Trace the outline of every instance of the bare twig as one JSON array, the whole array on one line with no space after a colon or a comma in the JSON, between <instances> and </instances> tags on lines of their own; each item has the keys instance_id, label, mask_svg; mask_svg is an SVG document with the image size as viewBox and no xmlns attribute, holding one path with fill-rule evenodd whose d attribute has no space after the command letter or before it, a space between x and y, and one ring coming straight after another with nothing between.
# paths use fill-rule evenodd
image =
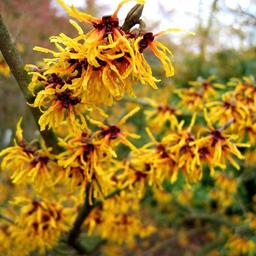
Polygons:
<instances>
[{"instance_id":1,"label":"bare twig","mask_svg":"<svg viewBox=\"0 0 256 256\"><path fill-rule=\"evenodd\" d=\"M86 253L86 250L79 244L77 240L81 232L81 228L84 221L93 209L93 205L90 205L89 198L89 194L91 187L91 183L88 183L85 192L85 200L83 205L80 210L78 215L74 223L73 227L69 233L68 238L68 244L69 244L73 247L79 252L82 253Z\"/></svg>"},{"instance_id":2,"label":"bare twig","mask_svg":"<svg viewBox=\"0 0 256 256\"><path fill-rule=\"evenodd\" d=\"M113 197L116 195L121 194L119 193L127 188L127 187L121 189L117 189L110 193L104 197L104 200L99 200L95 201L92 205L90 205L89 200L89 192L91 188L91 184L89 183L86 188L85 194L85 198L83 206L81 208L75 221L73 227L69 233L68 238L68 244L75 248L78 252L83 253L88 253L85 248L80 242L79 244L78 238L81 232L81 228L85 220L89 215L94 208L101 206L104 201Z\"/></svg>"},{"instance_id":3,"label":"bare twig","mask_svg":"<svg viewBox=\"0 0 256 256\"><path fill-rule=\"evenodd\" d=\"M238 4L238 10L233 9L229 8L233 13L236 13L241 14L251 19L252 19L253 23L256 24L256 16L253 14L243 9L241 5Z\"/></svg>"},{"instance_id":4,"label":"bare twig","mask_svg":"<svg viewBox=\"0 0 256 256\"><path fill-rule=\"evenodd\" d=\"M6 214L0 213L0 218L3 219L12 224L15 224L14 220L8 216L4 215Z\"/></svg>"},{"instance_id":5,"label":"bare twig","mask_svg":"<svg viewBox=\"0 0 256 256\"><path fill-rule=\"evenodd\" d=\"M218 128L219 131L222 131L226 129L232 124L233 124L235 120L233 119L235 118L230 118L225 124Z\"/></svg>"}]
</instances>

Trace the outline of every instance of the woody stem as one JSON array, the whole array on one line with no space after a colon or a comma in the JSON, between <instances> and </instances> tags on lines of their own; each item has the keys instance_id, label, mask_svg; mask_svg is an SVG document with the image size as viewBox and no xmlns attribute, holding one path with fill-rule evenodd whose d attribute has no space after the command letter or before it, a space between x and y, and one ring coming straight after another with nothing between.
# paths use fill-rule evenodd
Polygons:
<instances>
[{"instance_id":1,"label":"woody stem","mask_svg":"<svg viewBox=\"0 0 256 256\"><path fill-rule=\"evenodd\" d=\"M86 187L84 203L81 207L73 226L71 230L68 235L68 241L67 239L68 244L75 248L78 252L83 253L87 253L87 252L83 245L79 243L78 239L81 232L81 229L82 225L93 209L97 207L101 206L104 201L102 200L98 200L96 201L91 205L90 206L89 196L91 187L91 183L88 183ZM127 187L121 189L117 189L113 191L104 197L104 200L110 199L111 198L116 195L121 194L119 193L127 188Z\"/></svg>"},{"instance_id":2,"label":"woody stem","mask_svg":"<svg viewBox=\"0 0 256 256\"><path fill-rule=\"evenodd\" d=\"M20 89L22 92L26 101L30 103L34 102L34 98L32 95L27 89L27 87L31 80L30 76L27 73L24 69L24 64L21 56L15 46L12 40L7 28L0 13L0 49L2 54L10 68L10 69L18 84ZM52 130L40 131L40 126L39 128L38 121L41 114L39 109L35 108L30 108L31 111L37 126L43 139L48 147L52 147L55 152L59 152L61 150L58 145L56 137Z\"/></svg>"},{"instance_id":3,"label":"woody stem","mask_svg":"<svg viewBox=\"0 0 256 256\"><path fill-rule=\"evenodd\" d=\"M84 221L93 209L93 205L90 205L89 197L89 193L91 188L91 183L88 183L86 187L85 193L84 204L82 205L72 228L68 235L68 243L78 251L82 253L85 253L86 251L78 241L78 238L81 232L81 228Z\"/></svg>"}]
</instances>

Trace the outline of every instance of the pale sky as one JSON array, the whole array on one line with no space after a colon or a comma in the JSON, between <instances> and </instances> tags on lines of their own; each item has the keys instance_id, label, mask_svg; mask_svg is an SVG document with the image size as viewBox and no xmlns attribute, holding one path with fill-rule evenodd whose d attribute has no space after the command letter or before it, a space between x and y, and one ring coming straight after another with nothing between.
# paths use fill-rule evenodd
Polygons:
<instances>
[{"instance_id":1,"label":"pale sky","mask_svg":"<svg viewBox=\"0 0 256 256\"><path fill-rule=\"evenodd\" d=\"M199 11L199 4L200 0L145 0L145 4L143 14L143 18L144 16L147 20L151 19L152 23L161 21L160 25L162 30L171 27L181 27L185 29L191 29L195 23L195 19L193 23L193 16L197 15ZM112 12L120 1L118 0L98 0L97 3L104 5L106 9L104 15L113 13ZM245 8L249 7L252 0L225 0L225 2L230 8L235 8L239 5ZM201 0L202 4L202 8L201 11L206 20L209 14L209 7L213 0ZM135 1L131 1L130 3L125 4L119 13L119 17L122 22L122 17L126 16L128 10L134 5ZM86 0L63 0L69 5L73 4L78 7L84 7ZM163 20L162 13L158 7L165 9L167 13L170 10L175 10L175 17L171 14ZM227 23L232 22L227 16L225 17L223 16Z\"/></svg>"},{"instance_id":2,"label":"pale sky","mask_svg":"<svg viewBox=\"0 0 256 256\"><path fill-rule=\"evenodd\" d=\"M209 10L213 0L201 0L201 9L199 10L199 4L200 0L145 0L145 3L142 17L146 22L148 24L153 24L157 23L159 24L154 32L158 32L169 28L176 27L181 28L185 30L192 31L198 21L197 16L200 11L200 13L206 23L209 14ZM239 5L245 9L249 8L251 13L256 12L256 0L223 0L218 2L221 5L225 4L231 8L235 8ZM97 4L104 6L102 15L112 14L120 0L97 0ZM235 29L236 25L236 20L234 20L234 16L227 12L222 12L218 17L220 23L227 27L232 25ZM238 43L236 38L225 37L225 30L220 37L220 43L234 47L239 47ZM131 1L123 6L119 13L119 17L121 25L127 13L134 5L136 1ZM77 7L85 7L85 0L63 0L69 5L74 5ZM175 43L180 42L179 40L180 36L175 35L173 39ZM54 5L57 6L56 0L53 0ZM169 13L171 10L174 12Z\"/></svg>"}]
</instances>

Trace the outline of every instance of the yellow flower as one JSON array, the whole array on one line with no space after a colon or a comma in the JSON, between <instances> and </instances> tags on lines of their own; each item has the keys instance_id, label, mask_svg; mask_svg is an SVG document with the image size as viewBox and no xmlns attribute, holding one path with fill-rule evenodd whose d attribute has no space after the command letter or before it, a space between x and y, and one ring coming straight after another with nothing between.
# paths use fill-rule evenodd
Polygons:
<instances>
[{"instance_id":1,"label":"yellow flower","mask_svg":"<svg viewBox=\"0 0 256 256\"><path fill-rule=\"evenodd\" d=\"M61 172L60 166L58 168L57 162L54 155L51 153L51 149L46 148L44 144L33 143L27 144L23 138L21 124L22 119L21 118L17 125L16 136L17 140L14 140L14 146L5 149L0 152L0 156L4 156L1 163L1 168L11 172L11 178L14 183L32 183L37 191L41 191L45 187L51 186L56 183Z\"/></svg>"},{"instance_id":2,"label":"yellow flower","mask_svg":"<svg viewBox=\"0 0 256 256\"><path fill-rule=\"evenodd\" d=\"M178 170L181 169L182 172L188 182L193 182L197 181L201 179L203 174L203 167L198 165L196 160L198 155L195 145L191 144L196 141L195 135L193 134L192 129L195 123L196 119L196 115L194 114L191 119L191 121L188 127L183 127L185 122L183 121L180 122L175 130L170 132L165 136L163 138L164 143L168 144L169 150L173 154L178 166ZM172 182L176 181L178 175L177 171L173 177Z\"/></svg>"},{"instance_id":3,"label":"yellow flower","mask_svg":"<svg viewBox=\"0 0 256 256\"><path fill-rule=\"evenodd\" d=\"M69 105L79 105L71 108L73 113L68 112L71 116L69 121L74 121L77 115L83 123L82 113L86 111L89 106L93 107L105 104L111 106L114 100L120 100L126 93L134 95L132 86L138 81L144 84L148 84L155 88L158 80L153 77L151 67L146 61L142 52L148 46L152 49L153 53L158 57L163 64L167 77L173 75L173 69L170 57L171 51L162 44L152 39L161 35L167 31L153 35L149 38L150 33L140 36L129 31L125 33L119 24L117 16L120 9L128 0L121 1L113 15L96 18L78 10L74 7L69 7L61 0L57 0L67 12L72 17L81 22L89 23L93 27L88 33L84 33L81 27L74 21L70 19L70 23L77 29L79 35L75 38L71 38L62 33L58 36L51 37L51 42L55 44L57 51L54 51L39 47L33 49L46 53L50 53L55 57L51 59L45 59L45 67L41 70L36 69L32 70L33 78L29 88L34 94L39 83L45 88L37 94L33 107L40 107L44 113L40 123L41 129L44 130L47 124L54 128L56 125L57 121L63 120L63 110L60 104L56 103L58 94L65 94L65 98L71 98L75 104L65 103L65 108ZM57 90L53 90L52 79L54 75L54 87ZM137 3L141 4L145 1L137 0ZM85 104L83 108L81 104Z\"/></svg>"},{"instance_id":4,"label":"yellow flower","mask_svg":"<svg viewBox=\"0 0 256 256\"><path fill-rule=\"evenodd\" d=\"M156 83L161 80L156 79L152 74L152 70L150 66L147 62L143 54L143 53L148 47L152 52L159 60L162 64L165 72L165 77L170 77L174 75L174 69L171 61L172 53L164 44L159 42L154 39L169 32L175 31L179 31L179 29L170 29L154 34L151 32L144 33L143 35L135 35L131 33L130 37L135 38L131 41L133 42L133 46L135 53L136 63L135 61L136 69L139 71L138 74L139 81L143 84L150 84L153 88L157 88Z\"/></svg>"},{"instance_id":5,"label":"yellow flower","mask_svg":"<svg viewBox=\"0 0 256 256\"><path fill-rule=\"evenodd\" d=\"M159 141L157 141L151 131L147 127L147 132L152 141L136 151L132 152L129 156L129 159L120 166L118 171L117 178L124 187L128 186L132 190L140 197L143 195L146 184L154 187L161 188L164 181L168 180L173 183L178 179L179 170L183 173L188 182L193 182L199 180L202 176L203 172L202 168L197 163L196 150L196 146L190 143L196 141L191 131L195 121L195 114L188 128L182 128L184 124L183 121L179 124L176 131L172 131L165 136Z\"/></svg>"},{"instance_id":6,"label":"yellow flower","mask_svg":"<svg viewBox=\"0 0 256 256\"><path fill-rule=\"evenodd\" d=\"M80 21L88 23L94 26L92 30L85 34L80 26L74 21L70 21L72 25L76 28L79 34L76 38L71 38L63 34L51 38L51 42L55 44L60 52L56 52L36 46L35 50L53 54L55 58L46 60L46 65L48 68L47 74L55 73L65 75L70 84L69 88L74 89L79 93L84 101L89 104L97 104L95 105L106 104L111 105L114 99L118 100L122 98L125 92L132 94L132 81L137 75L134 52L128 38L119 25L117 14L122 5L129 1L121 1L113 15L100 18L96 18L77 10L73 7L69 7L61 0L58 1L71 17L73 17ZM136 1L139 3L143 3L143 1Z\"/></svg>"},{"instance_id":7,"label":"yellow flower","mask_svg":"<svg viewBox=\"0 0 256 256\"><path fill-rule=\"evenodd\" d=\"M216 89L214 88L219 88L223 89L224 85L219 84L217 83L213 83L214 79L214 77L210 77L206 80L200 79L196 81L191 81L188 83L194 87L185 88L181 89L177 89L176 92L181 99L181 101L180 106L190 111L201 111L204 109L204 105L212 99L217 93Z\"/></svg>"},{"instance_id":8,"label":"yellow flower","mask_svg":"<svg viewBox=\"0 0 256 256\"><path fill-rule=\"evenodd\" d=\"M84 223L88 226L88 231L89 235L97 234L106 239L117 242L119 244L125 244L129 246L133 245L135 242L135 237L145 238L152 234L156 230L153 226L145 223L145 221L142 221L139 211L139 202L136 196L123 192L118 196L112 197L111 199L104 201L102 207L94 209Z\"/></svg>"},{"instance_id":9,"label":"yellow flower","mask_svg":"<svg viewBox=\"0 0 256 256\"><path fill-rule=\"evenodd\" d=\"M165 73L166 77L170 77L174 75L174 69L171 61L169 56L167 55L173 56L172 52L163 44L155 40L155 38L156 38L167 33L168 32L173 30L171 29L165 31L154 34L150 32L146 33L143 35L138 37L135 41L134 46L135 44L135 49L136 55L137 57L142 56L140 57L144 56L141 54L145 49L150 48L154 55L159 59L162 64L165 71ZM142 66L143 60L142 62L138 62L139 65L138 68Z\"/></svg>"},{"instance_id":10,"label":"yellow flower","mask_svg":"<svg viewBox=\"0 0 256 256\"><path fill-rule=\"evenodd\" d=\"M199 91L202 93L204 99L207 100L208 100L214 97L217 93L216 89L224 89L225 87L225 85L214 82L215 78L214 76L211 76L206 79L199 78L197 81L192 81L188 82L188 84L193 86Z\"/></svg>"},{"instance_id":11,"label":"yellow flower","mask_svg":"<svg viewBox=\"0 0 256 256\"><path fill-rule=\"evenodd\" d=\"M95 33L89 34L96 42L91 42L87 37L88 34L81 35L73 39L68 37L63 34L57 37L53 37L51 41L66 46L59 52L54 52L37 47L34 49L45 52L50 52L58 58L46 60L46 65L49 66L48 73L56 73L61 74L67 77L68 87L75 90L82 98L86 103L99 105L102 104L112 105L114 99L118 100L122 98L125 92L132 94L132 82L131 73L134 72L134 55L133 50L130 46L128 41L125 36L119 33L119 38L115 41L112 34L109 35L100 39L95 35L99 33L97 29L94 29Z\"/></svg>"},{"instance_id":12,"label":"yellow flower","mask_svg":"<svg viewBox=\"0 0 256 256\"><path fill-rule=\"evenodd\" d=\"M10 253L14 250L14 245L12 240L10 228L10 224L0 222L0 242L1 240L0 247L0 254L3 255L15 255L14 253ZM21 252L20 252L22 256L26 254Z\"/></svg>"},{"instance_id":13,"label":"yellow flower","mask_svg":"<svg viewBox=\"0 0 256 256\"><path fill-rule=\"evenodd\" d=\"M230 93L225 93L222 97L222 101L213 101L206 104L207 108L209 108L210 115L213 122L217 122L220 126L226 123L232 118L236 121L245 120L248 115L249 114L248 109L245 104L237 100L234 96L233 92L228 92Z\"/></svg>"},{"instance_id":14,"label":"yellow flower","mask_svg":"<svg viewBox=\"0 0 256 256\"><path fill-rule=\"evenodd\" d=\"M254 113L256 113L256 112L253 112L251 114L244 119L240 119L240 120L236 122L236 124L234 128L234 131L236 128L237 132L237 133L241 141L244 141L246 138L249 144L253 146L254 145L256 145L256 117ZM256 109L254 110L256 111Z\"/></svg>"},{"instance_id":15,"label":"yellow flower","mask_svg":"<svg viewBox=\"0 0 256 256\"><path fill-rule=\"evenodd\" d=\"M228 85L236 87L234 93L237 100L244 103L249 107L253 107L251 106L255 105L256 99L256 92L255 81L253 77L243 77L243 79L242 80L238 79L231 79Z\"/></svg>"},{"instance_id":16,"label":"yellow flower","mask_svg":"<svg viewBox=\"0 0 256 256\"><path fill-rule=\"evenodd\" d=\"M104 16L101 18L96 18L83 12L78 11L73 5L71 8L66 5L63 0L57 0L59 4L63 7L70 16L78 20L78 21L88 23L94 27L88 34L87 37L88 44L88 48L92 47L91 51L93 52L97 47L99 45L101 45L103 39L109 36L107 35L113 35L113 40L115 41L121 37L123 33L119 25L119 21L117 17L119 11L124 4L131 1L132 0L122 0L118 5L116 9L112 15L108 16ZM139 4L144 4L144 0L137 0L135 1ZM80 28L75 24L74 24L77 28L81 35L82 34L83 34Z\"/></svg>"},{"instance_id":17,"label":"yellow flower","mask_svg":"<svg viewBox=\"0 0 256 256\"><path fill-rule=\"evenodd\" d=\"M226 245L230 250L232 254L231 255L237 256L242 254L245 255L249 254L251 252L255 252L255 243L251 240L249 240L243 237L237 235L233 235L228 241Z\"/></svg>"},{"instance_id":18,"label":"yellow flower","mask_svg":"<svg viewBox=\"0 0 256 256\"><path fill-rule=\"evenodd\" d=\"M112 171L107 167L111 164L112 159L116 157L115 151L108 145L94 138L90 130L78 131L78 130L72 134L72 133L65 138L60 140L60 145L66 150L58 155L58 164L64 168L65 176L65 180L71 183L71 188L76 190L78 186L82 186L81 193L83 193L83 188L84 190L89 183L90 185L90 199L95 198L102 198L105 194L109 192L110 188L113 188L111 177L113 175Z\"/></svg>"},{"instance_id":19,"label":"yellow flower","mask_svg":"<svg viewBox=\"0 0 256 256\"><path fill-rule=\"evenodd\" d=\"M10 77L10 70L8 65L3 58L4 57L0 58L0 74L1 74L7 78Z\"/></svg>"},{"instance_id":20,"label":"yellow flower","mask_svg":"<svg viewBox=\"0 0 256 256\"><path fill-rule=\"evenodd\" d=\"M209 117L205 109L205 117L207 124L209 128L204 130L209 134L191 143L192 144L196 145L197 149L199 153L197 156L198 164L201 165L206 162L210 163L209 164L211 175L213 175L215 167L219 167L223 169L227 169L226 163L226 159L239 171L240 167L233 158L232 155L233 155L242 160L245 158L238 149L238 147L247 147L250 145L241 143L235 143L231 141L238 138L234 135L226 135L222 129L218 129L214 128L212 122Z\"/></svg>"},{"instance_id":21,"label":"yellow flower","mask_svg":"<svg viewBox=\"0 0 256 256\"><path fill-rule=\"evenodd\" d=\"M115 178L118 182L118 187L129 189L129 192L136 194L138 198L143 198L146 186L150 183L149 182L151 175L151 168L150 161L146 161L147 157L144 158L144 154L149 157L149 152L147 155L143 152L137 153L133 152L129 157L129 159L122 162L116 164L116 168L117 172ZM154 181L154 184L151 180L150 184L155 186L158 181ZM161 185L160 183L159 186Z\"/></svg>"},{"instance_id":22,"label":"yellow flower","mask_svg":"<svg viewBox=\"0 0 256 256\"><path fill-rule=\"evenodd\" d=\"M40 200L28 198L18 197L13 201L13 204L20 208L20 214L16 218L16 224L12 228L12 233L16 244L21 244L23 248L28 248L30 252L37 250L39 251L41 255L44 255L46 250L52 248L57 242L61 234L65 233L70 229L72 224L74 220L74 211L70 208L64 208L61 204L61 199L58 203L46 200Z\"/></svg>"},{"instance_id":23,"label":"yellow flower","mask_svg":"<svg viewBox=\"0 0 256 256\"><path fill-rule=\"evenodd\" d=\"M121 125L125 124L126 120L132 116L141 109L138 106L131 111L127 114L121 118L121 120L114 125L108 125L101 122L89 118L89 121L100 128L100 130L96 131L95 134L96 140L103 144L101 145L108 144L106 145L116 146L120 143L121 143L127 146L132 150L136 150L136 147L126 138L129 137L136 139L140 138L140 136L136 134L127 132L121 130Z\"/></svg>"},{"instance_id":24,"label":"yellow flower","mask_svg":"<svg viewBox=\"0 0 256 256\"><path fill-rule=\"evenodd\" d=\"M176 128L178 126L178 122L177 115L179 115L182 113L178 109L171 106L167 103L167 99L164 103L162 102L160 103L154 100L150 99L146 99L146 103L147 102L154 108L151 110L144 111L148 119L148 123L150 127L156 131L159 131L165 127L163 126L167 123L169 124L172 130Z\"/></svg>"},{"instance_id":25,"label":"yellow flower","mask_svg":"<svg viewBox=\"0 0 256 256\"><path fill-rule=\"evenodd\" d=\"M167 143L165 143L162 141L158 142L154 137L150 130L148 128L147 131L152 141L141 148L137 151L133 151L130 155L128 160L123 163L122 171L119 175L120 180L123 185L129 187L137 193L139 197L143 195L145 186L147 184L154 187L161 187L164 180L168 179L174 182L177 176L178 170L178 163L174 155L169 148Z\"/></svg>"},{"instance_id":26,"label":"yellow flower","mask_svg":"<svg viewBox=\"0 0 256 256\"><path fill-rule=\"evenodd\" d=\"M194 88L190 88L186 89L181 89L176 91L181 100L180 106L184 108L185 109L187 109L192 112L197 111L202 111L204 103L203 97L202 93L201 93Z\"/></svg>"},{"instance_id":27,"label":"yellow flower","mask_svg":"<svg viewBox=\"0 0 256 256\"><path fill-rule=\"evenodd\" d=\"M88 105L81 101L81 98L74 95L76 93L69 89L62 90L64 88L58 87L47 86L46 88L38 93L34 102L31 106L35 107L39 107L42 113L43 113L39 119L39 123L41 131L45 130L46 127L49 126L49 128L55 128L59 126L63 121L67 120L70 125L70 129L75 126L79 126L79 123L86 127L86 122L83 114L88 110Z\"/></svg>"},{"instance_id":28,"label":"yellow flower","mask_svg":"<svg viewBox=\"0 0 256 256\"><path fill-rule=\"evenodd\" d=\"M248 212L246 220L247 224L248 223L250 228L254 230L256 230L256 217L254 213L252 212Z\"/></svg>"}]
</instances>

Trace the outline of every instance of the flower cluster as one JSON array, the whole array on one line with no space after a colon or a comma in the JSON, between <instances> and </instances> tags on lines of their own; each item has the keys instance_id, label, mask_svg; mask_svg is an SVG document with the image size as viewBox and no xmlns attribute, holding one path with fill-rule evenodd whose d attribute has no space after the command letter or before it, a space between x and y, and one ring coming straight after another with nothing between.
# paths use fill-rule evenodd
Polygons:
<instances>
[{"instance_id":1,"label":"flower cluster","mask_svg":"<svg viewBox=\"0 0 256 256\"><path fill-rule=\"evenodd\" d=\"M6 171L10 172L10 175L13 182L18 184L23 183L27 184L28 183L33 184L35 189L39 191L42 191L44 187L48 187L52 186L57 182L58 178L61 174L61 168L58 166L56 158L51 152L51 150L45 146L43 142L39 142L35 141L31 143L27 143L23 137L23 131L21 127L21 123L22 119L17 123L16 138L14 141L14 146L4 149L0 154L3 158L1 164L1 168ZM43 179L46 182L42 182Z\"/></svg>"},{"instance_id":2,"label":"flower cluster","mask_svg":"<svg viewBox=\"0 0 256 256\"><path fill-rule=\"evenodd\" d=\"M20 208L20 213L16 219L16 225L12 227L12 232L11 230L12 237L15 243L25 250L31 251L39 250L41 254L44 254L46 250L53 247L57 242L61 234L67 232L70 228L73 222L74 218L74 212L72 208L66 208L61 205L61 199L58 203L46 200L41 200L29 198L17 197L12 204Z\"/></svg>"},{"instance_id":3,"label":"flower cluster","mask_svg":"<svg viewBox=\"0 0 256 256\"><path fill-rule=\"evenodd\" d=\"M148 134L152 141L132 153L128 159L119 167L118 178L124 187L137 188L138 195L142 195L146 185L161 188L164 181L169 180L172 184L177 180L179 173L183 174L189 184L202 179L204 171L204 165L209 166L212 177L216 168L227 169L227 160L239 170L239 166L233 158L235 156L240 159L244 158L237 147L246 147L249 145L235 142L236 136L226 134L226 132L213 127L211 122L206 114L205 118L208 124L209 128L204 131L201 129L197 130L193 128L196 120L196 115L194 115L189 126L184 128L184 121L179 123L174 131L170 128L159 142L148 128Z\"/></svg>"},{"instance_id":4,"label":"flower cluster","mask_svg":"<svg viewBox=\"0 0 256 256\"><path fill-rule=\"evenodd\" d=\"M216 77L212 76L205 80L200 78L196 81L190 81L189 83L192 87L181 89L177 89L176 92L179 97L181 98L180 107L189 111L203 111L204 107L205 107L205 103L209 102L209 100L213 99L217 94L216 88L217 89L221 89L225 88L225 86L221 84L217 83L214 82L215 78Z\"/></svg>"},{"instance_id":5,"label":"flower cluster","mask_svg":"<svg viewBox=\"0 0 256 256\"><path fill-rule=\"evenodd\" d=\"M247 202L234 202L241 186L250 175L237 179L240 162L247 156L248 167L255 165L255 153L246 151L250 144L254 147L256 143L256 88L253 78L232 79L226 85L216 82L214 77L188 82L187 87L174 90L172 85L160 91L160 97L138 99L125 97L137 95L135 84L149 85L149 89L156 89L159 82L146 58L145 50L149 50L159 61L166 77L173 77L174 71L171 60L172 53L166 46L156 40L161 35L179 29L170 29L154 34L141 29L137 30L131 29L139 22L132 16L132 25L120 25L118 18L119 9L130 0L122 0L112 15L97 18L66 5L63 0L56 0L74 20L69 21L78 33L74 38L62 33L49 39L57 48L55 51L35 46L35 50L52 55L38 65L27 65L27 71L33 76L28 88L33 97L28 106L39 109L38 122L41 133L48 143L48 135L57 135L57 149L48 147L43 140L26 141L21 126L22 118L17 125L14 145L1 151L0 208L7 205L11 218L0 215L0 240L5 242L0 245L0 254L15 255L15 251L25 256L34 251L44 254L56 245L62 235L67 236L67 243L77 249L79 241L71 236L85 228L90 236L95 235L120 245L131 247L138 241L155 233L156 227L143 215L148 207L139 207L143 198L154 208L154 204L160 206L160 214L168 213L172 236L176 231L180 245L188 245L189 236L184 228L176 230L180 223L185 227L208 228L207 220L215 221L225 239L226 251L237 251L243 254L255 251L255 243L238 232L234 235L232 230L237 230L237 223L241 222L250 231L256 229L255 207L248 206ZM225 218L216 221L211 214L202 211L214 210L220 216L229 213L232 217L229 223ZM144 0L135 0L137 4L128 15L134 15L133 11L144 4ZM218 233L205 234L205 239L214 240ZM253 198L254 187L246 191ZM90 27L89 32L84 32L84 23ZM126 103L113 103L125 98ZM144 105L145 111L136 105ZM130 126L125 124L130 117ZM19 191L16 187L22 187L23 191ZM222 229L222 223L228 227ZM106 106L114 106L111 110Z\"/></svg>"},{"instance_id":6,"label":"flower cluster","mask_svg":"<svg viewBox=\"0 0 256 256\"><path fill-rule=\"evenodd\" d=\"M238 131L238 135L241 141L243 141L245 137L249 138L249 143L255 146L256 130L256 119L255 115L256 111L256 88L254 80L252 77L246 77L242 80L238 79L233 79L227 84L234 90L226 92L222 95L222 99L217 101L213 101L206 104L209 109L210 116L215 123L222 125L226 123L227 121L232 119L234 121L230 127L232 131Z\"/></svg>"},{"instance_id":7,"label":"flower cluster","mask_svg":"<svg viewBox=\"0 0 256 256\"><path fill-rule=\"evenodd\" d=\"M90 235L94 234L98 234L105 239L116 242L119 244L126 244L131 247L135 242L135 237L143 238L149 236L155 231L155 227L142 221L140 214L140 209L139 202L138 198L134 195L129 193L123 192L119 196L115 196L109 200L105 201L101 208L94 209L88 218L85 223L88 227Z\"/></svg>"},{"instance_id":8,"label":"flower cluster","mask_svg":"<svg viewBox=\"0 0 256 256\"><path fill-rule=\"evenodd\" d=\"M227 246L230 250L230 255L237 255L241 254L244 255L249 254L255 252L255 246L256 246L254 241L246 239L246 238L241 237L238 235L233 235L229 240L227 244Z\"/></svg>"},{"instance_id":9,"label":"flower cluster","mask_svg":"<svg viewBox=\"0 0 256 256\"><path fill-rule=\"evenodd\" d=\"M127 93L134 96L133 85L138 82L157 88L156 83L159 80L154 77L150 66L147 62L143 53L148 47L161 62L163 66L167 77L173 76L174 72L170 57L172 54L169 49L155 39L168 31L156 34L150 32L142 34L130 31L124 31L120 25L117 17L119 10L127 1L122 1L112 15L100 18L96 18L79 11L73 7L69 7L61 0L57 0L70 16L81 22L87 23L93 27L88 33L84 33L83 29L73 20L69 22L75 27L78 32L78 36L73 39L62 33L58 36L51 37L51 42L55 44L57 51L50 50L35 46L35 50L52 54L53 58L45 59L43 68L30 65L28 68L33 76L29 89L36 98L31 106L40 108L43 113L38 123L43 131L48 126L55 129L62 121L66 120L74 125L76 122L84 125L85 121L84 114L92 109L98 108L103 105L112 105L114 100L120 100ZM143 4L143 1L138 1L139 4Z\"/></svg>"},{"instance_id":10,"label":"flower cluster","mask_svg":"<svg viewBox=\"0 0 256 256\"><path fill-rule=\"evenodd\" d=\"M60 145L66 150L58 155L58 164L64 169L65 179L71 186L72 190L77 190L78 187L82 187L81 192L83 192L87 185L91 183L90 198L91 203L93 198L102 198L114 188L116 183L115 179L116 169L118 165L116 149L120 144L124 144L132 151L136 151L136 148L126 137L138 138L139 136L133 133L126 132L121 126L125 123L128 118L136 113L140 108L136 108L121 118L121 120L114 125L105 124L99 121L89 119L90 123L99 128L93 132L89 129L82 130L71 133L65 138L60 140Z\"/></svg>"}]
</instances>

